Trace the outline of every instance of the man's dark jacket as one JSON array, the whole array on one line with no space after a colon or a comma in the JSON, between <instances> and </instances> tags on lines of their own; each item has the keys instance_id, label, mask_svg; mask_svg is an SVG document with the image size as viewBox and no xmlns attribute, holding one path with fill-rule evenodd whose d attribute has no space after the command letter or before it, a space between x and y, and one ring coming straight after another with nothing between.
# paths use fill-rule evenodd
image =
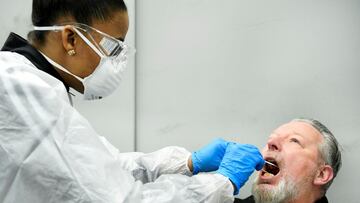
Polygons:
<instances>
[{"instance_id":1,"label":"man's dark jacket","mask_svg":"<svg viewBox=\"0 0 360 203\"><path fill-rule=\"evenodd\" d=\"M234 202L237 203L255 203L253 196L249 196L248 198L244 199L238 199L236 198ZM328 201L326 197L325 196L315 202L316 203L328 203Z\"/></svg>"}]
</instances>

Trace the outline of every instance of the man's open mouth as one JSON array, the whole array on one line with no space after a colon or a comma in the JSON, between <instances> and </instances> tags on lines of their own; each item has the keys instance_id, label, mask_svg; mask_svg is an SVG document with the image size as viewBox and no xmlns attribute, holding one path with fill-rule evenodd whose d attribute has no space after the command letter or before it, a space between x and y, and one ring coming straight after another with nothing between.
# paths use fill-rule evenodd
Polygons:
<instances>
[{"instance_id":1,"label":"man's open mouth","mask_svg":"<svg viewBox=\"0 0 360 203\"><path fill-rule=\"evenodd\" d=\"M280 169L276 161L277 160L271 159L266 159L265 162L265 164L262 170L261 175L264 176L276 176L280 171Z\"/></svg>"}]
</instances>

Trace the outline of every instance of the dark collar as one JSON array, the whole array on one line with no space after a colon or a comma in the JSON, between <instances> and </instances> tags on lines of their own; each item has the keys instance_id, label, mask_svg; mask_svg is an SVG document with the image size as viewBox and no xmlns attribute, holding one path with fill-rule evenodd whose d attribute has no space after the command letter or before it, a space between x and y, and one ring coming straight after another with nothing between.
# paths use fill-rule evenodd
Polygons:
<instances>
[{"instance_id":1,"label":"dark collar","mask_svg":"<svg viewBox=\"0 0 360 203\"><path fill-rule=\"evenodd\" d=\"M25 57L34 65L40 70L41 70L61 81L64 85L67 91L69 92L69 87L64 81L59 74L54 68L45 58L41 53L24 39L18 35L14 33L10 33L10 34L2 48L1 51L8 51L17 53L24 56Z\"/></svg>"},{"instance_id":2,"label":"dark collar","mask_svg":"<svg viewBox=\"0 0 360 203\"><path fill-rule=\"evenodd\" d=\"M316 203L328 203L328 201L326 197L327 196L323 196L322 198L316 201Z\"/></svg>"},{"instance_id":3,"label":"dark collar","mask_svg":"<svg viewBox=\"0 0 360 203\"><path fill-rule=\"evenodd\" d=\"M249 196L248 198L244 199L238 199L236 197L234 202L237 203L254 203L255 201L253 196ZM323 197L315 202L316 203L328 203L328 201L326 197L327 196L323 196Z\"/></svg>"}]
</instances>

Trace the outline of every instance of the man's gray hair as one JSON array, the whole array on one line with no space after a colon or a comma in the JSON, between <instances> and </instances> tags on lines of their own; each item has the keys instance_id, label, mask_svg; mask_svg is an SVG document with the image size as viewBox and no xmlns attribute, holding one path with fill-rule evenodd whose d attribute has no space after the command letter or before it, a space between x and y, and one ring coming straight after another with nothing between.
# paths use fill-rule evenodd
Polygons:
<instances>
[{"instance_id":1,"label":"man's gray hair","mask_svg":"<svg viewBox=\"0 0 360 203\"><path fill-rule=\"evenodd\" d=\"M338 172L342 164L341 157L341 153L340 146L334 135L333 135L327 127L320 122L314 119L306 118L295 118L297 119L293 119L293 121L303 122L307 123L311 125L321 133L324 139L322 143L320 144L319 149L320 154L325 163L331 166L333 170L334 176L332 180L331 180L326 184L325 184L323 188L325 193L332 183Z\"/></svg>"}]
</instances>

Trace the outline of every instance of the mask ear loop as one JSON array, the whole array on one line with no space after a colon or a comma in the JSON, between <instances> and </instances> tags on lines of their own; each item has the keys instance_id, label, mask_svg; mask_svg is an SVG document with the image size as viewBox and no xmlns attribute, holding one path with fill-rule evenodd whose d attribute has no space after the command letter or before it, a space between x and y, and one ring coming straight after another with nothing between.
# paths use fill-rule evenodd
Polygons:
<instances>
[{"instance_id":1,"label":"mask ear loop","mask_svg":"<svg viewBox=\"0 0 360 203\"><path fill-rule=\"evenodd\" d=\"M48 62L57 68L63 71L79 80L81 82L85 81L84 80L84 79L72 73L68 70L56 62L51 59L43 53L39 51L47 60Z\"/></svg>"},{"instance_id":2,"label":"mask ear loop","mask_svg":"<svg viewBox=\"0 0 360 203\"><path fill-rule=\"evenodd\" d=\"M91 47L95 52L97 54L102 58L106 57L95 47L95 45L88 40L75 26L74 28L75 32L81 37L79 38L82 38L89 47L90 45L90 49Z\"/></svg>"},{"instance_id":3,"label":"mask ear loop","mask_svg":"<svg viewBox=\"0 0 360 203\"><path fill-rule=\"evenodd\" d=\"M101 52L103 56L107 56L107 54L105 54L103 49L101 47L96 41L90 32L89 34L87 29L85 29L85 33L86 31L92 41L100 52ZM98 33L100 32L95 29L91 27L87 27L93 31L97 32ZM101 37L104 38L106 37ZM100 34L101 36L101 33Z\"/></svg>"}]
</instances>

